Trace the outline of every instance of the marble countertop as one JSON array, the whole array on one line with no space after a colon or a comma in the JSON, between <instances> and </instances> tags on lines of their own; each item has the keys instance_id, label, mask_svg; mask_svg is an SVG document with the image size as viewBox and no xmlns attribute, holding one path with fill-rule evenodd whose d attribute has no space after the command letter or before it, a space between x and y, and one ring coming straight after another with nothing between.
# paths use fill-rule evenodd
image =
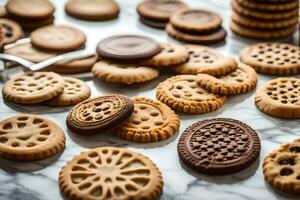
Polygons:
<instances>
[{"instance_id":1,"label":"marble countertop","mask_svg":"<svg viewBox=\"0 0 300 200\"><path fill-rule=\"evenodd\" d=\"M270 117L260 112L254 105L254 91L246 94L229 97L225 106L215 112L201 115L190 115L180 114L181 124L179 133L164 142L149 144L137 144L123 141L109 134L86 137L75 135L68 131L64 121L70 108L57 108L51 109L47 107L35 106L30 107L26 106L8 105L0 97L0 120L18 113L30 113L39 114L55 121L64 129L67 139L66 148L62 154L42 161L21 163L0 159L0 200L58 200L62 199L57 182L59 170L62 166L75 155L84 150L90 148L110 145L125 147L144 154L151 158L158 166L162 172L164 181L163 200L197 200L201 199L218 200L226 199L231 200L249 200L298 199L275 191L263 180L262 161L267 154L281 144L288 142L300 136L300 129L299 120L282 120ZM182 166L179 160L176 148L179 137L186 127L199 120L213 117L227 117L240 120L248 124L258 132L262 145L260 160L244 171L229 176L208 176L195 173ZM115 20L104 22L91 22L76 20L65 15L63 8L63 1L55 0L56 10L56 24L67 24L77 27L85 32L88 36L88 48L94 48L97 42L103 38L114 34L131 33L151 36L161 42L177 43L163 31L150 28L139 23L135 8L139 0L119 0L121 11L120 17ZM233 36L229 30L230 12L230 0L224 0L184 0L192 7L204 8L216 12L222 16L224 20L223 24L228 31L228 36L226 42L213 46L225 55L231 55L238 56L239 51L247 45L256 41ZM163 73L159 78L149 83L133 86L110 85L92 78L86 78L86 82L92 89L92 96L102 95L112 93L119 93L131 96L143 96L155 99L155 88L158 83L171 75ZM274 77L259 75L258 87ZM296 44L298 40L294 39L299 35L295 34L294 38L289 38L284 41ZM0 82L1 88L4 84ZM0 0L1 4L5 2Z\"/></svg>"}]
</instances>

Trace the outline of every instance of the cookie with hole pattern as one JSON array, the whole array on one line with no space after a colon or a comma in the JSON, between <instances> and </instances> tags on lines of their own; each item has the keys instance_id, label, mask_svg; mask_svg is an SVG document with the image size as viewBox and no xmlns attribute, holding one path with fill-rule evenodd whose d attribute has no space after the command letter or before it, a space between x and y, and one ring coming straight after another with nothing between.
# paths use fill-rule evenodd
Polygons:
<instances>
[{"instance_id":1,"label":"cookie with hole pattern","mask_svg":"<svg viewBox=\"0 0 300 200\"><path fill-rule=\"evenodd\" d=\"M88 86L84 81L75 78L69 77L64 77L63 76L65 85L64 89L62 93L56 97L48 101L44 102L46 105L55 106L67 106L76 105L76 104L89 98L91 94L90 88Z\"/></svg>"},{"instance_id":2,"label":"cookie with hole pattern","mask_svg":"<svg viewBox=\"0 0 300 200\"><path fill-rule=\"evenodd\" d=\"M134 112L122 125L118 127L115 131L120 138L127 140L141 143L154 142L165 140L175 134L178 130L180 125L180 121L178 115L175 114L174 111L164 104L158 101L142 97L135 97L131 99L134 104Z\"/></svg>"},{"instance_id":3,"label":"cookie with hole pattern","mask_svg":"<svg viewBox=\"0 0 300 200\"><path fill-rule=\"evenodd\" d=\"M300 193L300 170L299 172L300 164L300 139L296 139L296 140L282 145L271 153L264 159L263 166L263 172L265 180L273 187L284 192L292 194L299 195Z\"/></svg>"},{"instance_id":4,"label":"cookie with hole pattern","mask_svg":"<svg viewBox=\"0 0 300 200\"><path fill-rule=\"evenodd\" d=\"M64 88L64 79L56 73L50 72L28 72L7 81L3 86L2 91L4 99L8 101L13 103L26 104L31 104L43 102L51 99L59 95L63 92Z\"/></svg>"},{"instance_id":5,"label":"cookie with hole pattern","mask_svg":"<svg viewBox=\"0 0 300 200\"><path fill-rule=\"evenodd\" d=\"M300 71L300 47L293 45L285 43L274 42L272 43L257 43L249 46L243 49L240 54L240 58L241 62L249 65L255 69L259 73L274 75L285 75L298 74Z\"/></svg>"},{"instance_id":6,"label":"cookie with hole pattern","mask_svg":"<svg viewBox=\"0 0 300 200\"><path fill-rule=\"evenodd\" d=\"M267 114L274 117L281 118L300 118L300 101L299 97L300 87L300 79L289 77L284 78L280 78L274 79L268 82L264 85L259 88L256 92L255 99L255 103L258 109Z\"/></svg>"},{"instance_id":7,"label":"cookie with hole pattern","mask_svg":"<svg viewBox=\"0 0 300 200\"><path fill-rule=\"evenodd\" d=\"M277 12L279 11L286 12L286 11L294 9L298 7L299 3L297 0L287 1L283 3L277 3L265 1L260 1L259 3L251 0L236 0L236 2L242 6L243 6L250 9L266 11L273 11Z\"/></svg>"},{"instance_id":8,"label":"cookie with hole pattern","mask_svg":"<svg viewBox=\"0 0 300 200\"><path fill-rule=\"evenodd\" d=\"M2 18L0 18L0 25L2 30L3 42L4 45L8 44L13 43L22 38L24 34L21 26L16 22L10 19Z\"/></svg>"},{"instance_id":9,"label":"cookie with hole pattern","mask_svg":"<svg viewBox=\"0 0 300 200\"><path fill-rule=\"evenodd\" d=\"M256 88L255 87L257 83L257 75L254 69L247 65L242 63L238 63L238 65L237 69L229 73L229 74L217 77L212 76L207 74L198 74L196 80L197 84L211 92L215 94L230 95L244 93L248 92L254 88Z\"/></svg>"},{"instance_id":10,"label":"cookie with hole pattern","mask_svg":"<svg viewBox=\"0 0 300 200\"><path fill-rule=\"evenodd\" d=\"M128 97L121 95L109 95L105 96L100 96L91 98L84 101L78 104L72 108L68 115L66 122L68 128L72 131L76 133L85 135L90 134L98 134L121 125L122 123L130 117L133 112L134 108L134 104Z\"/></svg>"},{"instance_id":11,"label":"cookie with hole pattern","mask_svg":"<svg viewBox=\"0 0 300 200\"><path fill-rule=\"evenodd\" d=\"M161 173L156 165L147 157L143 155L123 148L111 147L100 147L83 152L79 155L75 156L64 165L60 171L59 176L59 186L61 191L67 199L77 199L86 200L127 199L138 200L142 199L153 200L158 200L162 194L163 186L163 181Z\"/></svg>"},{"instance_id":12,"label":"cookie with hole pattern","mask_svg":"<svg viewBox=\"0 0 300 200\"><path fill-rule=\"evenodd\" d=\"M211 48L203 46L193 45L185 45L186 48L189 54L189 60L185 63L172 67L168 68L178 74L190 74L195 75L201 73L209 74L214 76L218 76L227 74L236 69L237 67L237 63L234 58L227 58Z\"/></svg>"},{"instance_id":13,"label":"cookie with hole pattern","mask_svg":"<svg viewBox=\"0 0 300 200\"><path fill-rule=\"evenodd\" d=\"M218 95L211 93L207 90L199 86L196 82L196 75L178 75L167 79L159 84L156 88L156 98L163 103L175 110L186 113L197 114L212 112L218 109L224 105L226 100L226 96Z\"/></svg>"},{"instance_id":14,"label":"cookie with hole pattern","mask_svg":"<svg viewBox=\"0 0 300 200\"><path fill-rule=\"evenodd\" d=\"M243 122L237 120L226 118L214 118L212 119L203 120L193 124L184 131L179 140L177 147L178 154L181 161L190 168L200 173L214 175L223 175L237 172L247 168L259 158L261 146L260 144L260 140L257 133L253 129Z\"/></svg>"},{"instance_id":15,"label":"cookie with hole pattern","mask_svg":"<svg viewBox=\"0 0 300 200\"><path fill-rule=\"evenodd\" d=\"M0 122L0 157L13 160L20 161L31 161L44 159L51 156L63 151L65 144L65 136L63 131L57 124L50 120L44 118L37 115L25 114L19 114L5 119Z\"/></svg>"}]
</instances>

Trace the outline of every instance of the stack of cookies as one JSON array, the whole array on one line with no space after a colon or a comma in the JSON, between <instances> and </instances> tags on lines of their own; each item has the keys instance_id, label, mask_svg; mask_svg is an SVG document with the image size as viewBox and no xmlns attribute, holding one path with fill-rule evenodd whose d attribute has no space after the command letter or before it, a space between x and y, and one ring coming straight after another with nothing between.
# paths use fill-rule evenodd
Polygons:
<instances>
[{"instance_id":1,"label":"stack of cookies","mask_svg":"<svg viewBox=\"0 0 300 200\"><path fill-rule=\"evenodd\" d=\"M299 0L273 1L241 0L232 0L232 10L231 22L230 26L232 31L238 35L251 38L264 39L271 39L285 37L292 35L294 33L296 26L298 22L299 8Z\"/></svg>"}]
</instances>

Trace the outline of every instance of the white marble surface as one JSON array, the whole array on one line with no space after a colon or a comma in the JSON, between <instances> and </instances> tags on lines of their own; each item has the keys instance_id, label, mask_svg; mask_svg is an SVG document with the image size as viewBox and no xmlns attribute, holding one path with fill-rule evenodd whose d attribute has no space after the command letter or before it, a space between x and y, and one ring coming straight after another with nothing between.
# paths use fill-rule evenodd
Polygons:
<instances>
[{"instance_id":1,"label":"white marble surface","mask_svg":"<svg viewBox=\"0 0 300 200\"><path fill-rule=\"evenodd\" d=\"M108 133L99 136L85 137L75 135L68 131L65 124L65 119L70 108L50 109L46 107L25 107L5 104L0 97L0 120L17 113L31 113L40 114L58 123L65 131L67 139L66 148L60 156L33 163L19 163L0 159L0 200L58 200L62 199L57 182L59 170L73 156L85 149L107 145L120 146L132 149L148 156L157 164L162 172L165 185L161 199L166 200L196 200L200 199L217 200L247 200L296 199L298 198L273 191L264 181L261 167L263 158L271 151L283 143L288 142L300 136L300 129L299 120L281 120L269 117L257 110L254 104L254 91L247 94L230 97L225 106L215 112L202 115L188 115L180 114L181 126L179 133L167 141L153 144L135 144L122 141ZM197 174L183 168L179 161L176 148L179 136L187 126L199 120L214 117L228 117L240 120L248 124L257 131L262 142L260 160L248 169L236 174L216 177ZM118 0L121 7L121 14L118 19L106 22L87 22L73 19L65 15L63 9L63 0L52 1L56 4L56 23L73 25L84 31L88 36L89 47L93 48L100 39L113 34L130 33L148 35L162 42L177 42L167 36L164 31L148 28L138 22L135 7L138 0ZM229 34L226 42L214 47L224 54L237 56L241 48L256 41L243 39L232 35L228 29L230 16L230 0L185 0L191 7L207 8L220 14L224 20L224 25ZM91 78L86 80L88 84L92 89L92 96L114 93L120 93L130 96L143 96L155 99L154 87L171 74L163 74L160 78L149 83L129 87L107 84ZM260 75L258 85L259 86L273 77L269 77ZM285 41L296 44L296 40L290 38Z\"/></svg>"}]
</instances>

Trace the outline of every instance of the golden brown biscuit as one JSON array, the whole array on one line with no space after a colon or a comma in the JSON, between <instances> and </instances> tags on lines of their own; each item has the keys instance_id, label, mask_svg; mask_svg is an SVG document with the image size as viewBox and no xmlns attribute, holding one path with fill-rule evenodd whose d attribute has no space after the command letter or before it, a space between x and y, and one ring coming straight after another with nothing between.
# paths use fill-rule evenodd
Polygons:
<instances>
[{"instance_id":1,"label":"golden brown biscuit","mask_svg":"<svg viewBox=\"0 0 300 200\"><path fill-rule=\"evenodd\" d=\"M288 10L294 9L298 7L299 3L299 1L297 0L291 0L285 1L281 3L276 3L268 1L264 1L256 2L252 0L236 0L236 3L240 4L240 5L250 9L256 10L281 12L285 12Z\"/></svg>"},{"instance_id":2,"label":"golden brown biscuit","mask_svg":"<svg viewBox=\"0 0 300 200\"><path fill-rule=\"evenodd\" d=\"M2 30L3 42L4 45L8 44L13 43L22 38L24 34L21 26L16 22L10 19L2 18L0 18L0 25Z\"/></svg>"}]
</instances>

